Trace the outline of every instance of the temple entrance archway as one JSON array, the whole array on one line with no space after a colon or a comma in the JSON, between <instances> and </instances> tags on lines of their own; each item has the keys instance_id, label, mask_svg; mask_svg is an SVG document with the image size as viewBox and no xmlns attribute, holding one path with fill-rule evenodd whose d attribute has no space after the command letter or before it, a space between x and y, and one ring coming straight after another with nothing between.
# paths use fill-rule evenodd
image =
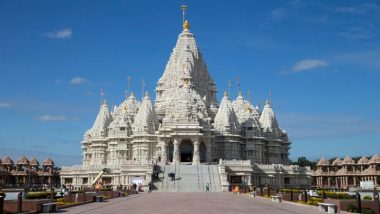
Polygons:
<instances>
[{"instance_id":1,"label":"temple entrance archway","mask_svg":"<svg viewBox=\"0 0 380 214\"><path fill-rule=\"evenodd\" d=\"M189 140L183 140L180 145L180 161L183 162L192 162L193 158L193 145L191 141Z\"/></svg>"}]
</instances>

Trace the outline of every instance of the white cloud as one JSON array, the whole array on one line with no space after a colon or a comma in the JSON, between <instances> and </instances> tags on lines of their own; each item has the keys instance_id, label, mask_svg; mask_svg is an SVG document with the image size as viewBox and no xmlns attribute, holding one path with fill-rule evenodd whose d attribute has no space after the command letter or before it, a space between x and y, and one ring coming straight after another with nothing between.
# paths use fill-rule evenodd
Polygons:
<instances>
[{"instance_id":1,"label":"white cloud","mask_svg":"<svg viewBox=\"0 0 380 214\"><path fill-rule=\"evenodd\" d=\"M70 82L71 85L81 85L90 83L90 81L85 78L81 77L75 77L71 79Z\"/></svg>"},{"instance_id":2,"label":"white cloud","mask_svg":"<svg viewBox=\"0 0 380 214\"><path fill-rule=\"evenodd\" d=\"M370 39L376 36L377 35L369 30L367 30L362 27L352 27L350 28L349 28L345 31L338 34L339 35L347 39L352 40L361 40Z\"/></svg>"},{"instance_id":3,"label":"white cloud","mask_svg":"<svg viewBox=\"0 0 380 214\"><path fill-rule=\"evenodd\" d=\"M42 115L38 117L37 120L44 122L53 121L64 121L68 119L64 116L56 115Z\"/></svg>"},{"instance_id":4,"label":"white cloud","mask_svg":"<svg viewBox=\"0 0 380 214\"><path fill-rule=\"evenodd\" d=\"M0 102L0 108L7 108L11 107L11 103L7 102Z\"/></svg>"},{"instance_id":5,"label":"white cloud","mask_svg":"<svg viewBox=\"0 0 380 214\"><path fill-rule=\"evenodd\" d=\"M320 67L324 67L328 65L328 64L325 60L317 59L305 59L295 63L291 68L293 72L300 72L313 69Z\"/></svg>"},{"instance_id":6,"label":"white cloud","mask_svg":"<svg viewBox=\"0 0 380 214\"><path fill-rule=\"evenodd\" d=\"M277 21L284 20L289 18L289 14L287 9L283 8L278 8L276 9L271 12L271 16L273 20Z\"/></svg>"},{"instance_id":7,"label":"white cloud","mask_svg":"<svg viewBox=\"0 0 380 214\"><path fill-rule=\"evenodd\" d=\"M373 12L375 13L380 12L380 8L378 5L369 3L365 3L357 6L341 7L336 8L336 11L341 13L348 14L365 14Z\"/></svg>"},{"instance_id":8,"label":"white cloud","mask_svg":"<svg viewBox=\"0 0 380 214\"><path fill-rule=\"evenodd\" d=\"M75 117L68 117L60 115L53 115L45 114L47 115L42 115L38 117L37 116L37 120L44 122L56 121L60 121L75 120L79 120L79 117L73 116Z\"/></svg>"},{"instance_id":9,"label":"white cloud","mask_svg":"<svg viewBox=\"0 0 380 214\"><path fill-rule=\"evenodd\" d=\"M62 39L71 38L71 37L73 33L71 29L69 28L64 28L60 30L59 30L46 33L45 34L46 37L53 38Z\"/></svg>"}]
</instances>

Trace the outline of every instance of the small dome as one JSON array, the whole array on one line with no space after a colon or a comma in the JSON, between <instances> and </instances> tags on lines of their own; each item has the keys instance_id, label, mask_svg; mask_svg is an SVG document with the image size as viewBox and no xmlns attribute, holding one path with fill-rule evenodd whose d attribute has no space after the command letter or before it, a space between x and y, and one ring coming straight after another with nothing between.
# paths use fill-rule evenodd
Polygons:
<instances>
[{"instance_id":1,"label":"small dome","mask_svg":"<svg viewBox=\"0 0 380 214\"><path fill-rule=\"evenodd\" d=\"M338 157L333 161L332 165L334 166L338 165L342 165L342 160Z\"/></svg>"},{"instance_id":2,"label":"small dome","mask_svg":"<svg viewBox=\"0 0 380 214\"><path fill-rule=\"evenodd\" d=\"M318 161L317 166L324 166L329 165L329 161L324 159L323 157Z\"/></svg>"},{"instance_id":3,"label":"small dome","mask_svg":"<svg viewBox=\"0 0 380 214\"><path fill-rule=\"evenodd\" d=\"M355 162L351 157L347 156L343 159L342 164L345 165L350 165L355 164Z\"/></svg>"},{"instance_id":4,"label":"small dome","mask_svg":"<svg viewBox=\"0 0 380 214\"><path fill-rule=\"evenodd\" d=\"M52 159L48 158L47 159L43 161L42 165L45 166L53 166L54 165L54 161Z\"/></svg>"},{"instance_id":5,"label":"small dome","mask_svg":"<svg viewBox=\"0 0 380 214\"><path fill-rule=\"evenodd\" d=\"M4 165L13 165L14 163L12 159L8 156L6 156L6 157L2 159L1 164Z\"/></svg>"},{"instance_id":6,"label":"small dome","mask_svg":"<svg viewBox=\"0 0 380 214\"><path fill-rule=\"evenodd\" d=\"M376 153L369 161L370 164L376 163L380 163L380 158Z\"/></svg>"},{"instance_id":7,"label":"small dome","mask_svg":"<svg viewBox=\"0 0 380 214\"><path fill-rule=\"evenodd\" d=\"M29 165L29 160L24 156L23 156L18 160L17 160L16 164L19 165Z\"/></svg>"},{"instance_id":8,"label":"small dome","mask_svg":"<svg viewBox=\"0 0 380 214\"><path fill-rule=\"evenodd\" d=\"M31 161L30 160L30 165L33 166L39 166L39 162L36 160L37 159L33 157Z\"/></svg>"},{"instance_id":9,"label":"small dome","mask_svg":"<svg viewBox=\"0 0 380 214\"><path fill-rule=\"evenodd\" d=\"M363 156L359 159L358 164L365 165L369 164L369 159L367 157Z\"/></svg>"}]
</instances>

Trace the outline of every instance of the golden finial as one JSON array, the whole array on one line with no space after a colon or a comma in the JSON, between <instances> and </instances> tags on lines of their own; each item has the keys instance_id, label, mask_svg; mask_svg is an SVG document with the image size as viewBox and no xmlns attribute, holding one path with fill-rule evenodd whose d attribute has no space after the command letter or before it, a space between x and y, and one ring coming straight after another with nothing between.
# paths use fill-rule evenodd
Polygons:
<instances>
[{"instance_id":1,"label":"golden finial","mask_svg":"<svg viewBox=\"0 0 380 214\"><path fill-rule=\"evenodd\" d=\"M185 20L185 22L183 24L183 30L189 30L190 26L189 22L187 21L189 20Z\"/></svg>"},{"instance_id":2,"label":"golden finial","mask_svg":"<svg viewBox=\"0 0 380 214\"><path fill-rule=\"evenodd\" d=\"M149 92L147 91L146 90L145 97L149 97Z\"/></svg>"},{"instance_id":3,"label":"golden finial","mask_svg":"<svg viewBox=\"0 0 380 214\"><path fill-rule=\"evenodd\" d=\"M228 95L227 91L225 91L224 94L225 97L229 96Z\"/></svg>"},{"instance_id":4,"label":"golden finial","mask_svg":"<svg viewBox=\"0 0 380 214\"><path fill-rule=\"evenodd\" d=\"M103 105L107 106L105 105L107 105L107 101L104 99L103 101Z\"/></svg>"},{"instance_id":5,"label":"golden finial","mask_svg":"<svg viewBox=\"0 0 380 214\"><path fill-rule=\"evenodd\" d=\"M135 96L134 92L132 91L130 96Z\"/></svg>"},{"instance_id":6,"label":"golden finial","mask_svg":"<svg viewBox=\"0 0 380 214\"><path fill-rule=\"evenodd\" d=\"M242 96L242 92L240 90L239 92L239 96Z\"/></svg>"}]
</instances>

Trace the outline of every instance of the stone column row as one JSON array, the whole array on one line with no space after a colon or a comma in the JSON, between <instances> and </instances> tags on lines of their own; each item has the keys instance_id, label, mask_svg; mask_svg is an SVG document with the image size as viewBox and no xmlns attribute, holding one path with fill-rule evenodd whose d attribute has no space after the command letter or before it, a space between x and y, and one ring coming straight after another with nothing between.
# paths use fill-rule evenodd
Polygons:
<instances>
[{"instance_id":1,"label":"stone column row","mask_svg":"<svg viewBox=\"0 0 380 214\"><path fill-rule=\"evenodd\" d=\"M200 162L200 150L199 152L200 143L198 138L194 139L192 139L193 143L193 165L199 164ZM178 138L174 138L173 143L173 164L176 164L180 162L180 153L179 149L180 145L180 141ZM169 161L167 160L168 152L168 142L164 140L161 140L159 144L160 144L161 150L161 162L165 164ZM206 144L205 142L206 150L206 161L211 162L212 154L211 142L207 142Z\"/></svg>"}]
</instances>

